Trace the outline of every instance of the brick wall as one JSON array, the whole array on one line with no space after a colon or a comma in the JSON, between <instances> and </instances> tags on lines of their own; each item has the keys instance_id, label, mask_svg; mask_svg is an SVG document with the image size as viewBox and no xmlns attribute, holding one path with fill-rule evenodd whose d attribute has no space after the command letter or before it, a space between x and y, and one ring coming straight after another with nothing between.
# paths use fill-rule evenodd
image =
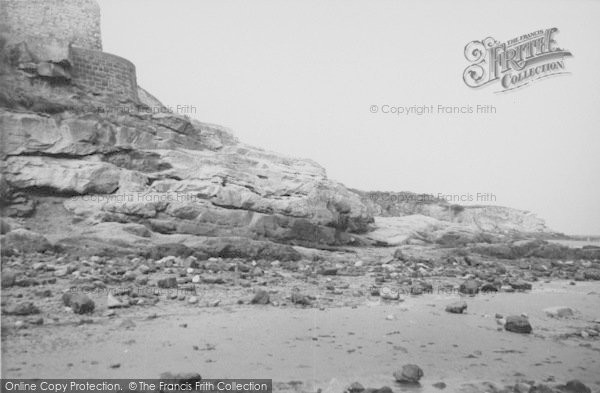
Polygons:
<instances>
[{"instance_id":1,"label":"brick wall","mask_svg":"<svg viewBox=\"0 0 600 393\"><path fill-rule=\"evenodd\" d=\"M73 44L83 48L102 50L100 26L100 9L95 0L0 0L0 34L6 38L9 44L25 41L33 54L37 56L40 61L52 60L59 61L67 58L69 44Z\"/></svg>"},{"instance_id":2,"label":"brick wall","mask_svg":"<svg viewBox=\"0 0 600 393\"><path fill-rule=\"evenodd\" d=\"M70 49L69 59L72 65L72 82L88 90L115 96L122 99L128 99L138 102L136 72L134 64L127 60L118 56L98 51L72 46Z\"/></svg>"}]
</instances>

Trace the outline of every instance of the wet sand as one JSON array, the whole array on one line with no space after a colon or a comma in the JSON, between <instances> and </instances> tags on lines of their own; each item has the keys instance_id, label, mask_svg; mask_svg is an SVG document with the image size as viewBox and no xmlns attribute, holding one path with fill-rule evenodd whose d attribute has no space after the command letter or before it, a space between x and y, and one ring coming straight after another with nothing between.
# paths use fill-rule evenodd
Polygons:
<instances>
[{"instance_id":1,"label":"wet sand","mask_svg":"<svg viewBox=\"0 0 600 393\"><path fill-rule=\"evenodd\" d=\"M275 381L303 381L305 390L339 392L352 381L359 381L365 386L394 386L392 372L403 364L414 363L422 366L425 375L416 391L438 391L431 384L444 381L450 391L464 383L481 380L510 385L520 378L533 380L563 382L576 377L596 391L600 386L600 340L560 336L594 324L600 317L600 282L583 282L573 286L566 282L536 283L532 292L484 294L473 297L462 297L456 294L427 294L419 296L404 296L403 302L382 302L374 297L363 306L325 309L282 308L271 306L240 306L196 309L180 305L153 307L133 316L125 312L110 319L90 324L35 327L19 331L3 342L2 374L6 377L50 377L154 378L163 372L199 372L204 378L271 378ZM523 335L502 330L494 317L497 312L504 315L526 313L533 327L533 334ZM577 310L573 318L557 319L546 316L542 309L560 305ZM460 298L468 302L467 314L451 314L444 311L445 305ZM125 328L122 320L131 318L135 327ZM148 318L154 312L158 317Z\"/></svg>"}]
</instances>

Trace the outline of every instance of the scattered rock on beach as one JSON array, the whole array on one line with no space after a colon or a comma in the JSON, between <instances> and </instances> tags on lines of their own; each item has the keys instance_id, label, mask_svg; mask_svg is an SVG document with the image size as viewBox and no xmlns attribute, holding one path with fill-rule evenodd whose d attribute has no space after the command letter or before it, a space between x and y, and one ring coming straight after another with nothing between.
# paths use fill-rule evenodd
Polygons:
<instances>
[{"instance_id":1,"label":"scattered rock on beach","mask_svg":"<svg viewBox=\"0 0 600 393\"><path fill-rule=\"evenodd\" d=\"M363 385L358 382L353 382L351 385L346 388L346 392L349 393L360 393L364 391L365 389Z\"/></svg>"},{"instance_id":2,"label":"scattered rock on beach","mask_svg":"<svg viewBox=\"0 0 600 393\"><path fill-rule=\"evenodd\" d=\"M177 281L176 277L172 276L170 277L162 278L157 281L157 286L160 288L166 288L164 289L172 288L176 288L177 286Z\"/></svg>"},{"instance_id":3,"label":"scattered rock on beach","mask_svg":"<svg viewBox=\"0 0 600 393\"><path fill-rule=\"evenodd\" d=\"M308 296L302 294L298 292L293 292L291 296L291 303L307 306L311 305L312 303L308 297Z\"/></svg>"},{"instance_id":4,"label":"scattered rock on beach","mask_svg":"<svg viewBox=\"0 0 600 393\"><path fill-rule=\"evenodd\" d=\"M251 301L251 304L257 304L264 305L269 304L270 300L270 297L268 292L264 290L258 290Z\"/></svg>"},{"instance_id":5,"label":"scattered rock on beach","mask_svg":"<svg viewBox=\"0 0 600 393\"><path fill-rule=\"evenodd\" d=\"M110 292L107 296L107 306L109 309L112 308L117 308L126 307L127 305L123 303L113 295Z\"/></svg>"},{"instance_id":6,"label":"scattered rock on beach","mask_svg":"<svg viewBox=\"0 0 600 393\"><path fill-rule=\"evenodd\" d=\"M544 309L545 314L551 317L556 318L562 318L569 317L573 316L573 311L571 308L562 306L555 306L557 307L552 307Z\"/></svg>"},{"instance_id":7,"label":"scattered rock on beach","mask_svg":"<svg viewBox=\"0 0 600 393\"><path fill-rule=\"evenodd\" d=\"M23 303L18 303L13 306L9 307L3 307L3 314L8 315L13 315L24 316L28 315L39 314L41 310L31 302L21 302Z\"/></svg>"},{"instance_id":8,"label":"scattered rock on beach","mask_svg":"<svg viewBox=\"0 0 600 393\"><path fill-rule=\"evenodd\" d=\"M86 294L76 293L67 292L63 294L62 298L64 305L72 309L74 313L79 314L92 313L95 308L95 303Z\"/></svg>"},{"instance_id":9,"label":"scattered rock on beach","mask_svg":"<svg viewBox=\"0 0 600 393\"><path fill-rule=\"evenodd\" d=\"M413 364L406 364L399 370L395 371L393 375L397 382L404 383L418 383L421 378L422 378L424 374L422 369L418 366Z\"/></svg>"},{"instance_id":10,"label":"scattered rock on beach","mask_svg":"<svg viewBox=\"0 0 600 393\"><path fill-rule=\"evenodd\" d=\"M450 313L462 314L467 308L467 303L464 301L458 301L460 302L455 302L446 306L445 311L446 311Z\"/></svg>"},{"instance_id":11,"label":"scattered rock on beach","mask_svg":"<svg viewBox=\"0 0 600 393\"><path fill-rule=\"evenodd\" d=\"M11 287L15 284L17 276L17 273L11 270L7 269L2 269L1 276L1 285L3 288L7 288Z\"/></svg>"},{"instance_id":12,"label":"scattered rock on beach","mask_svg":"<svg viewBox=\"0 0 600 393\"><path fill-rule=\"evenodd\" d=\"M580 381L575 379L576 380L571 380L567 382L564 386L564 391L568 393L591 393L591 389L584 384Z\"/></svg>"},{"instance_id":13,"label":"scattered rock on beach","mask_svg":"<svg viewBox=\"0 0 600 393\"><path fill-rule=\"evenodd\" d=\"M506 317L506 321L504 326L506 330L511 332L527 334L532 332L532 327L528 319L522 316L518 315L512 315Z\"/></svg>"},{"instance_id":14,"label":"scattered rock on beach","mask_svg":"<svg viewBox=\"0 0 600 393\"><path fill-rule=\"evenodd\" d=\"M469 279L460 284L459 291L460 293L467 294L477 294L479 290L479 284L476 280L470 279Z\"/></svg>"}]
</instances>

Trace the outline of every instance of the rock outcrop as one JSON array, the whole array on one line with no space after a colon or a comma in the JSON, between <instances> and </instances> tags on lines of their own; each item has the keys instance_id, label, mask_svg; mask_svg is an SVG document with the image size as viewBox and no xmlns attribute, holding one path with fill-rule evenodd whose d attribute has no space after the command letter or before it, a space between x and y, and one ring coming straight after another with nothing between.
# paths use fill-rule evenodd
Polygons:
<instances>
[{"instance_id":1,"label":"rock outcrop","mask_svg":"<svg viewBox=\"0 0 600 393\"><path fill-rule=\"evenodd\" d=\"M145 238L155 245L170 242L153 235L183 235L175 241L202 245L217 254L243 254L245 249L255 255L270 254L260 242L265 241L318 247L349 244L365 244L360 234L366 232L373 219L358 196L340 184L328 179L324 169L312 161L286 157L241 143L226 128L198 122L172 113L154 113L143 110L143 106L131 111L89 111L90 103L55 113L34 111L18 102L0 110L0 126L2 130L2 178L13 191L34 195L38 192L65 197L65 209L89 228L95 242L107 235L106 231L93 229L99 224L112 223L118 226L139 225L145 228ZM216 250L220 245L211 244L208 238L236 238L229 250ZM46 100L60 100L61 96L55 91ZM96 102L92 108L107 108L106 103ZM30 94L22 85L19 95ZM260 243L250 246L241 238ZM18 95L13 91L8 91L9 98ZM154 99L146 92L147 100ZM66 95L62 103L70 101ZM55 241L69 240L55 237Z\"/></svg>"}]
</instances>

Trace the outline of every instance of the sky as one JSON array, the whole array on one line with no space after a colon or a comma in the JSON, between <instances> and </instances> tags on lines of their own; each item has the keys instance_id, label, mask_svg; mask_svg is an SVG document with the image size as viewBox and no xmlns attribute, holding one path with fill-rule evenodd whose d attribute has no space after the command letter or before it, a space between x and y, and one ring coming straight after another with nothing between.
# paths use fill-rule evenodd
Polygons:
<instances>
[{"instance_id":1,"label":"sky","mask_svg":"<svg viewBox=\"0 0 600 393\"><path fill-rule=\"evenodd\" d=\"M328 176L350 187L366 190L423 192L452 199L473 197L473 203L507 206L534 212L554 230L570 234L600 235L600 52L596 47L600 34L600 2L591 0L468 1L334 0L177 0L101 0L103 49L136 63L138 84L176 111L178 105L196 109L186 113L200 120L229 127L242 142L292 156L313 159L327 169ZM463 71L469 64L463 55L466 43L490 37L503 42L535 30L557 27L556 44L574 54L565 60L567 74L540 80L523 88L499 94L499 84L473 89L463 83ZM445 107L493 106L496 113L437 113L438 105ZM422 115L385 113L393 107L434 106L436 112ZM493 195L490 200L477 200L477 193Z\"/></svg>"}]
</instances>

